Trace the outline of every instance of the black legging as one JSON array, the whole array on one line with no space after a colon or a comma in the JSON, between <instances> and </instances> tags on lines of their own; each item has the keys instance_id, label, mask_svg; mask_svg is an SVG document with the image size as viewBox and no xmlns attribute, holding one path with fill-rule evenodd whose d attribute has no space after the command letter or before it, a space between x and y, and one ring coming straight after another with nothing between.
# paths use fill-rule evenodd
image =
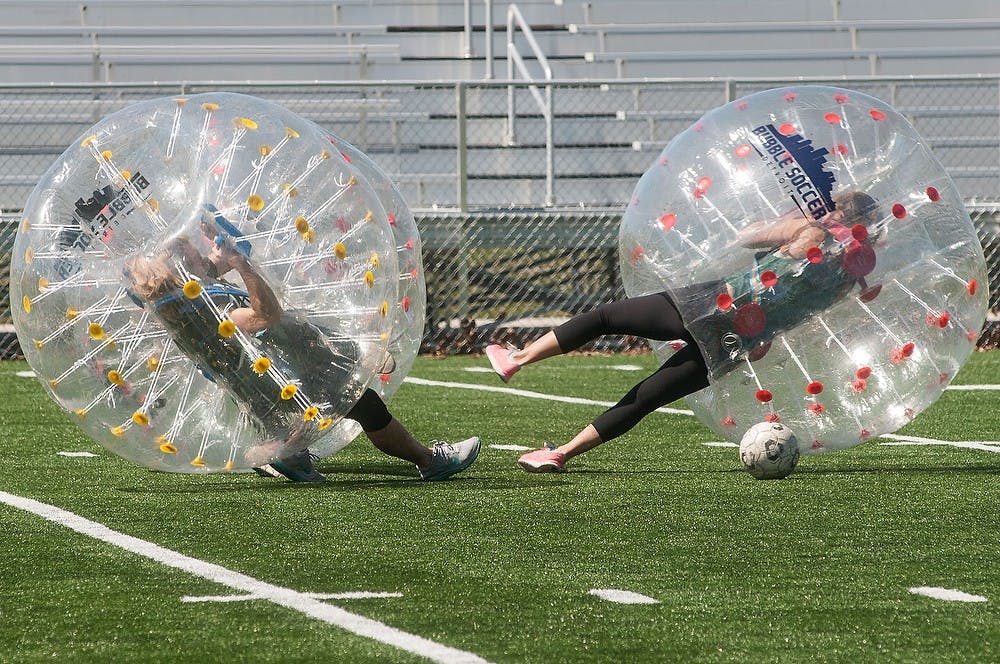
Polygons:
<instances>
[{"instance_id":1,"label":"black legging","mask_svg":"<svg viewBox=\"0 0 1000 664\"><path fill-rule=\"evenodd\" d=\"M666 293L659 293L601 305L591 311L575 317L553 330L561 350L568 352L601 335L633 335L653 340L664 341L681 339L688 345L673 355L655 372L634 387L616 404L595 419L592 423L602 441L608 441L629 431L645 416L660 407L708 386L708 368L694 339L686 328L676 307Z\"/></svg>"}]
</instances>

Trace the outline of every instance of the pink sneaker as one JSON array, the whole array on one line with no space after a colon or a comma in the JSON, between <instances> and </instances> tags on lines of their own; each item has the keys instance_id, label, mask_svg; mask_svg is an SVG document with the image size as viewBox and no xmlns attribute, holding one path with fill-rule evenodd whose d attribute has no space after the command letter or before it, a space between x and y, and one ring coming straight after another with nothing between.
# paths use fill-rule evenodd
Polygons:
<instances>
[{"instance_id":1,"label":"pink sneaker","mask_svg":"<svg viewBox=\"0 0 1000 664\"><path fill-rule=\"evenodd\" d=\"M520 369L520 365L513 361L510 357L512 351L497 344L493 344L485 347L485 353L489 360L494 370L505 383Z\"/></svg>"},{"instance_id":2,"label":"pink sneaker","mask_svg":"<svg viewBox=\"0 0 1000 664\"><path fill-rule=\"evenodd\" d=\"M564 454L547 448L543 448L523 455L519 458L518 463L526 472L537 473L563 472L566 459Z\"/></svg>"}]
</instances>

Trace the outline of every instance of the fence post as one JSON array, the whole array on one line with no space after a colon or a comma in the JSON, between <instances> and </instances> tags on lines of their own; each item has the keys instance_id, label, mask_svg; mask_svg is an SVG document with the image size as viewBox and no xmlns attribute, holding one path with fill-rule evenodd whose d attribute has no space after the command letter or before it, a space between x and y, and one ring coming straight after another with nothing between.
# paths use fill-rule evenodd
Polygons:
<instances>
[{"instance_id":1,"label":"fence post","mask_svg":"<svg viewBox=\"0 0 1000 664\"><path fill-rule=\"evenodd\" d=\"M466 84L462 82L456 82L456 143L457 201L459 210L463 213L468 209L467 193L468 189L467 158L467 120L466 97Z\"/></svg>"}]
</instances>

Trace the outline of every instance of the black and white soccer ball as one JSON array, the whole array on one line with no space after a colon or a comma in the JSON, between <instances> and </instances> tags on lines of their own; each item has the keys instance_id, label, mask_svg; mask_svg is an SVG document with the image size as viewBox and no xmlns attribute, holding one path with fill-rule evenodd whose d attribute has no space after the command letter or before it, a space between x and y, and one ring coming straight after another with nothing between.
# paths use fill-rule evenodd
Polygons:
<instances>
[{"instance_id":1,"label":"black and white soccer ball","mask_svg":"<svg viewBox=\"0 0 1000 664\"><path fill-rule=\"evenodd\" d=\"M748 472L758 479L779 479L787 477L797 465L800 455L798 440L790 428L778 422L765 422L756 423L742 437L739 450L741 462Z\"/></svg>"}]
</instances>

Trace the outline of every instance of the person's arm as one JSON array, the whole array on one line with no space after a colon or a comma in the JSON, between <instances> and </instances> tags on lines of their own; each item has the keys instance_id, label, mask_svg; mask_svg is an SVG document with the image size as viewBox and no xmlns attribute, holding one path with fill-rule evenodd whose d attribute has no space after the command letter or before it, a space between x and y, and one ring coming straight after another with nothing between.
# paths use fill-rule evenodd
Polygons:
<instances>
[{"instance_id":1,"label":"person's arm","mask_svg":"<svg viewBox=\"0 0 1000 664\"><path fill-rule=\"evenodd\" d=\"M782 252L794 258L804 258L808 249L821 243L825 236L825 230L813 224L796 210L794 214L787 214L777 220L752 223L740 231L738 240L741 245L748 248L777 248Z\"/></svg>"},{"instance_id":2,"label":"person's arm","mask_svg":"<svg viewBox=\"0 0 1000 664\"><path fill-rule=\"evenodd\" d=\"M282 312L281 306L274 292L260 274L256 272L242 253L227 247L221 251L221 258L226 268L219 267L220 272L235 269L245 284L250 297L250 306L237 308L229 312L229 317L239 330L250 334L255 333L272 325L280 319Z\"/></svg>"}]
</instances>

